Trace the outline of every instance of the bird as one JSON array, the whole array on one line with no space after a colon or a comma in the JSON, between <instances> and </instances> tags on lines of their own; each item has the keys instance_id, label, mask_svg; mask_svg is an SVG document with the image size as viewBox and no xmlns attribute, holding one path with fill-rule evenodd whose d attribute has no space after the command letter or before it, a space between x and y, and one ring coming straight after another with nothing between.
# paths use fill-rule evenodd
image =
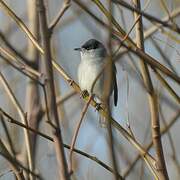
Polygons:
<instances>
[{"instance_id":1,"label":"bird","mask_svg":"<svg viewBox=\"0 0 180 180\"><path fill-rule=\"evenodd\" d=\"M108 68L105 67L106 62L107 64L108 58L108 54L106 49L104 45L99 41L95 39L90 39L84 43L80 48L75 48L74 50L80 51L80 63L78 67L78 73L77 71L79 85L82 92L88 91L86 92L91 93L92 86L96 78L97 80L93 89L93 93L100 101L101 104L102 102L103 96L106 82L107 84L107 75L111 73L107 72ZM118 96L118 89L116 75L116 67L113 61L112 64L112 73L111 86L111 90L109 96L113 93L114 95L114 105L117 106ZM98 80L97 76L99 76ZM101 74L100 76L98 75Z\"/></svg>"}]
</instances>

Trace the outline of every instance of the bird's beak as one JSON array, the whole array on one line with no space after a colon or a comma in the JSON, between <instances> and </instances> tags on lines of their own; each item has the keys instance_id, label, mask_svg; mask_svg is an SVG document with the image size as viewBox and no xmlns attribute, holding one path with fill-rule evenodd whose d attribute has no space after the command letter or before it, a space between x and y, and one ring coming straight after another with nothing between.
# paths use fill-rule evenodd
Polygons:
<instances>
[{"instance_id":1,"label":"bird's beak","mask_svg":"<svg viewBox=\"0 0 180 180\"><path fill-rule=\"evenodd\" d=\"M79 51L81 51L81 48L74 48L74 50Z\"/></svg>"}]
</instances>

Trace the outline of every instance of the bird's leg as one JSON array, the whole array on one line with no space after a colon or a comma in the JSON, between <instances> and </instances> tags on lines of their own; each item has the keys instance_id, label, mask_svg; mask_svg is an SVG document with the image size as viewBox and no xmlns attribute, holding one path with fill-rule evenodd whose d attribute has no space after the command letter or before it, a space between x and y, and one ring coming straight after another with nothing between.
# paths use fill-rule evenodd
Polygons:
<instances>
[{"instance_id":1,"label":"bird's leg","mask_svg":"<svg viewBox=\"0 0 180 180\"><path fill-rule=\"evenodd\" d=\"M96 103L95 108L96 111L100 111L102 108L102 103Z\"/></svg>"},{"instance_id":2,"label":"bird's leg","mask_svg":"<svg viewBox=\"0 0 180 180\"><path fill-rule=\"evenodd\" d=\"M100 110L105 108L105 104L104 104L102 99L96 96L95 99L96 103L95 107L96 111L100 111Z\"/></svg>"},{"instance_id":3,"label":"bird's leg","mask_svg":"<svg viewBox=\"0 0 180 180\"><path fill-rule=\"evenodd\" d=\"M87 90L82 90L80 94L80 98L87 98L85 97L89 96L89 94Z\"/></svg>"}]
</instances>

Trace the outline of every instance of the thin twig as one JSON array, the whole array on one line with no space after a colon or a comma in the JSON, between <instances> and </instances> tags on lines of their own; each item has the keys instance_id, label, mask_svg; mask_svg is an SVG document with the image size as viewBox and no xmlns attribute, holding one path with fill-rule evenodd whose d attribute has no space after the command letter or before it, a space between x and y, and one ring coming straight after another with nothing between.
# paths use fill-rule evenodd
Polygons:
<instances>
[{"instance_id":1,"label":"thin twig","mask_svg":"<svg viewBox=\"0 0 180 180\"><path fill-rule=\"evenodd\" d=\"M154 23L156 24L147 29L144 33L144 37L145 41L147 39L159 30L162 30L163 26L164 25L158 24ZM171 16L173 18L177 17L178 15L179 17L180 11L180 7L172 11ZM127 53L128 50L127 49L123 49L123 51L119 53L118 57L120 57L126 53ZM170 20L168 18L168 16L164 16L166 17L162 18L162 21L166 21ZM135 39L132 40L135 41Z\"/></svg>"},{"instance_id":2,"label":"thin twig","mask_svg":"<svg viewBox=\"0 0 180 180\"><path fill-rule=\"evenodd\" d=\"M25 128L34 133L52 142L53 142L53 138L41 132L40 132L37 130L25 125L14 119L8 114L0 108L0 112L9 119L6 120L10 123L12 123L23 128ZM113 173L113 169L100 160L96 157L88 154L82 151L75 148L73 150L74 152L79 154L97 163L101 166L105 168L107 170ZM71 147L69 145L65 144L63 144L64 147L70 150ZM119 174L117 175L121 178L122 178Z\"/></svg>"},{"instance_id":3,"label":"thin twig","mask_svg":"<svg viewBox=\"0 0 180 180\"><path fill-rule=\"evenodd\" d=\"M124 46L134 53L140 57L149 64L150 62L150 65L160 69L162 72L169 76L177 82L180 83L180 78L173 73L168 69L153 58L140 50L141 49L137 48L131 39L128 37L126 41L130 43L131 47L133 44L134 48L130 47L130 46L128 47L124 44L122 42L123 46ZM38 45L37 41L32 34L33 33L27 33L30 32L21 19L15 15L15 14L6 4L4 7L4 2L1 1L3 7L15 21L22 29L27 35L33 43L38 49L43 54L44 54L44 50ZM87 13L97 20L100 24L107 28L108 28L108 25L107 25L98 18L86 8L87 7L80 2L81 1L74 0L81 8L85 9ZM113 34L117 36L118 37L124 37L126 34L124 30L119 26L117 22L115 22L116 28L118 28L119 33L113 29ZM53 65L56 69L56 66L54 62Z\"/></svg>"},{"instance_id":4,"label":"thin twig","mask_svg":"<svg viewBox=\"0 0 180 180\"><path fill-rule=\"evenodd\" d=\"M14 161L9 152L8 151L8 150L0 138L0 153L8 162L10 167L16 176L17 179L20 180L25 180L25 179L22 172L15 162Z\"/></svg>"},{"instance_id":5,"label":"thin twig","mask_svg":"<svg viewBox=\"0 0 180 180\"><path fill-rule=\"evenodd\" d=\"M56 105L58 106L62 104L72 97L77 94L74 90L73 90L69 92L63 96L60 96L56 98ZM46 106L43 106L41 111L42 115L43 116L46 112Z\"/></svg>"},{"instance_id":6,"label":"thin twig","mask_svg":"<svg viewBox=\"0 0 180 180\"><path fill-rule=\"evenodd\" d=\"M5 89L5 90L7 93L12 102L17 110L17 112L18 112L22 122L27 125L27 121L24 113L22 108L16 98L9 85L1 72L0 73L0 80ZM29 166L30 171L32 171L32 156L30 144L30 139L28 130L24 129L25 142L27 154L28 164L28 168Z\"/></svg>"},{"instance_id":7,"label":"thin twig","mask_svg":"<svg viewBox=\"0 0 180 180\"><path fill-rule=\"evenodd\" d=\"M173 24L176 26L175 22L174 21L172 17L171 19L171 16L166 3L165 4L164 0L160 0L160 2L162 5L164 9L168 16L168 17L172 23Z\"/></svg>"},{"instance_id":8,"label":"thin twig","mask_svg":"<svg viewBox=\"0 0 180 180\"><path fill-rule=\"evenodd\" d=\"M9 144L10 150L11 153L13 158L16 159L16 154L14 144L13 144L11 136L8 128L6 122L5 124L4 116L2 116L1 112L0 114L0 118L2 125L3 128L6 135L8 144Z\"/></svg>"},{"instance_id":9,"label":"thin twig","mask_svg":"<svg viewBox=\"0 0 180 180\"><path fill-rule=\"evenodd\" d=\"M90 96L89 99L85 105L82 111L80 119L78 123L77 124L74 134L72 139L70 148L69 161L69 173L72 174L73 172L73 168L72 170L73 161L72 163L73 159L73 153L75 144L79 131L81 125L87 111L91 101L93 97L94 96Z\"/></svg>"},{"instance_id":10,"label":"thin twig","mask_svg":"<svg viewBox=\"0 0 180 180\"><path fill-rule=\"evenodd\" d=\"M142 147L127 131L118 123L111 117L110 116L110 120L113 126L129 141L138 151L142 156L142 158L147 162L145 163L150 163L152 166L150 168L154 167L153 166L155 163L154 159L148 154L146 152ZM56 68L58 71L69 84L72 88L73 87L79 94L81 91L79 87L68 75L61 66L53 61L53 62L56 67ZM103 117L108 118L108 115L106 110L100 107L99 112ZM93 107L97 107L97 103L93 100L91 100L91 104ZM88 96L84 98L87 102L88 99ZM153 171L155 170L151 170ZM155 167L153 168L154 169Z\"/></svg>"},{"instance_id":11,"label":"thin twig","mask_svg":"<svg viewBox=\"0 0 180 180\"><path fill-rule=\"evenodd\" d=\"M55 26L57 25L61 18L70 6L71 4L70 5L71 0L65 0L63 3L62 8L60 9L58 14L57 15L52 21L49 26L50 31L52 32Z\"/></svg>"},{"instance_id":12,"label":"thin twig","mask_svg":"<svg viewBox=\"0 0 180 180\"><path fill-rule=\"evenodd\" d=\"M11 8L9 8L7 4L2 0L0 1L0 5L7 14L12 18L25 33L37 49L42 53L43 53L43 49L42 48L39 44L36 39L26 26L21 19L17 16L16 15Z\"/></svg>"},{"instance_id":13,"label":"thin twig","mask_svg":"<svg viewBox=\"0 0 180 180\"><path fill-rule=\"evenodd\" d=\"M38 84L42 86L43 86L43 83L41 82L36 78L28 73L29 72L24 71L24 68L23 70L24 66L23 65L23 69L20 64L20 66L14 63L12 63L12 61L8 58L4 56L4 55L0 53L0 57L3 59L10 65L18 71L26 76L34 81ZM43 75L42 73L42 77L43 79Z\"/></svg>"},{"instance_id":14,"label":"thin twig","mask_svg":"<svg viewBox=\"0 0 180 180\"><path fill-rule=\"evenodd\" d=\"M4 54L14 63L19 64L20 68L18 69L20 69L24 72L25 71L31 74L31 75L39 78L42 77L42 74L40 73L36 70L32 68L26 64L22 62L17 59L16 58L11 52L2 47L0 47L0 51Z\"/></svg>"},{"instance_id":15,"label":"thin twig","mask_svg":"<svg viewBox=\"0 0 180 180\"><path fill-rule=\"evenodd\" d=\"M177 25L173 24L170 24L165 21L162 21L162 20L155 17L140 10L139 9L132 6L126 2L122 0L113 0L114 3L119 4L124 7L132 11L136 12L136 13L141 15L148 19L150 21L151 21L161 24L165 27L169 28L169 29L178 33L180 33L180 29Z\"/></svg>"},{"instance_id":16,"label":"thin twig","mask_svg":"<svg viewBox=\"0 0 180 180\"><path fill-rule=\"evenodd\" d=\"M30 59L28 59L14 47L13 46L8 40L3 33L3 32L0 31L0 38L6 46L6 48L7 46L9 50L10 49L15 56L14 57L16 56L17 57L23 61L23 62L31 67L35 67L34 66L29 60Z\"/></svg>"},{"instance_id":17,"label":"thin twig","mask_svg":"<svg viewBox=\"0 0 180 180\"><path fill-rule=\"evenodd\" d=\"M168 132L168 131L177 121L180 115L180 111L178 111L172 118L170 122L171 123L168 123L166 127L164 127L161 131L161 136L162 136ZM123 177L127 177L129 174L133 169L140 158L142 156L138 155L137 156L131 164L124 173ZM153 144L152 140L147 146L146 151L147 153L153 145Z\"/></svg>"},{"instance_id":18,"label":"thin twig","mask_svg":"<svg viewBox=\"0 0 180 180\"><path fill-rule=\"evenodd\" d=\"M155 73L157 78L159 79L163 86L164 85L168 91L169 93L170 91L170 93L174 99L179 105L180 103L180 97L178 95L173 89L167 82L164 78L163 79L161 75L157 70L153 69Z\"/></svg>"},{"instance_id":19,"label":"thin twig","mask_svg":"<svg viewBox=\"0 0 180 180\"><path fill-rule=\"evenodd\" d=\"M180 77L179 77L174 73L172 72L167 68L156 60L156 59L149 55L145 53L139 48L138 48L130 37L127 38L126 41L129 45L128 45L121 40L120 38L124 38L126 35L125 31L121 28L115 19L113 19L113 22L114 26L119 30L117 31L113 29L114 38L120 41L123 46L130 51L141 58L147 63L151 66L160 70L165 74L170 77L175 81L180 84ZM95 19L99 24L108 29L109 28L107 24L106 24L93 14L84 4L79 1L75 0L72 0L88 13L91 17ZM110 16L108 12L105 8L100 1L96 0L97 5L106 16L108 18ZM95 2L94 0L93 2Z\"/></svg>"},{"instance_id":20,"label":"thin twig","mask_svg":"<svg viewBox=\"0 0 180 180\"><path fill-rule=\"evenodd\" d=\"M174 73L178 74L178 73L173 65L171 60L169 59L168 58L165 53L164 49L162 49L158 43L156 41L156 36L154 39L154 35L153 37L150 37L150 40L154 46L157 50L160 55L161 55L162 59L169 67Z\"/></svg>"}]
</instances>

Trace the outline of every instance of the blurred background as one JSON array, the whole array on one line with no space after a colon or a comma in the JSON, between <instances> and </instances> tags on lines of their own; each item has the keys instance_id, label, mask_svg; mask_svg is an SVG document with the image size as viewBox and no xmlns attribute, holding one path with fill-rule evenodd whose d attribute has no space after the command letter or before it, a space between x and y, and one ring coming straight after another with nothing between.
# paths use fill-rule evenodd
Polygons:
<instances>
[{"instance_id":1,"label":"blurred background","mask_svg":"<svg viewBox=\"0 0 180 180\"><path fill-rule=\"evenodd\" d=\"M143 145L143 147L147 147L152 140L151 127L151 119L147 94L140 72L139 63L139 58L132 53L126 52L116 61L118 90L118 94L119 98L117 107L112 107L112 117L126 129L130 127L137 141ZM80 62L80 54L73 49L79 47L89 39L94 38L100 41L107 47L108 39L108 31L100 25L73 1L71 1L71 5L60 19L52 34L51 47L52 56L64 69L69 76L77 83L77 69ZM157 78L151 68L149 68L154 87L158 97L159 114L161 129L165 128L175 117L176 119L169 129L167 129L162 137L162 142L167 169L170 179L175 180L180 179L180 145L179 141L180 133L180 119L178 114L180 110L179 105L164 87ZM32 121L28 123L39 131L51 136L51 131L49 126L46 122L46 117L41 110L45 105L42 87L35 83L32 86L32 81L26 76L13 67L0 52L0 72L2 73L23 110ZM156 23L143 18L144 32L144 36L153 26L158 29L145 38L145 52L149 54L165 66L178 75L180 74L180 38L179 34L166 28L158 28ZM81 126L75 146L75 148L79 149L99 159L112 168L111 159L109 153L109 145L107 128L102 126L98 119L98 113L90 106ZM76 126L80 118L83 107L85 103L79 94L74 93L74 91L64 79L61 75L54 71L54 77L57 99L62 99L68 97L58 107L59 118L61 125L63 141L66 144L71 144L72 137ZM0 6L0 46L10 50L5 40L21 55L33 63L34 67L40 72L43 72L40 64L41 58L34 47L25 34ZM131 165L138 155L138 151L115 129L113 129L114 141L114 145L119 173L128 180L141 179L153 179L153 176L142 159L139 159L132 168ZM58 179L58 172L55 152L52 142L49 141L39 136L35 136L34 155L35 172L39 174L44 180L53 179ZM77 153L73 153L73 164L74 172L71 179L88 180L96 180L100 179L109 180L113 179L113 174L95 162ZM25 150L23 128L7 121L7 117L1 115L0 128L0 136L1 140L11 152L10 140L13 147L15 156L23 163L23 153ZM141 1L141 7L143 11L163 20L165 16L176 24L180 26L180 1L176 0L164 0L158 1L154 0L148 1ZM39 41L41 40L39 32L37 16L35 9L35 0L6 0L5 2L26 25ZM122 28L127 32L131 29L135 21L133 12L128 10L120 5L113 4L113 15ZM13 104L3 85L0 82L0 107L12 117L16 120L20 121L19 113ZM60 0L44 0L48 23L49 25L57 15L63 5L64 1ZM0 179L10 180L15 178L5 158L0 155ZM92 1L83 0L82 2L98 17L105 22L109 21ZM180 85L164 75L163 76L178 95L180 95ZM118 41L113 40L113 52L117 49L119 45ZM135 30L133 29L129 36L135 40ZM149 151L152 156L156 156L153 146ZM103 0L102 3L108 8L108 1ZM68 161L69 149L65 150ZM170 15L177 10L178 13L174 16ZM127 3L133 5L132 1L128 0Z\"/></svg>"}]
</instances>

